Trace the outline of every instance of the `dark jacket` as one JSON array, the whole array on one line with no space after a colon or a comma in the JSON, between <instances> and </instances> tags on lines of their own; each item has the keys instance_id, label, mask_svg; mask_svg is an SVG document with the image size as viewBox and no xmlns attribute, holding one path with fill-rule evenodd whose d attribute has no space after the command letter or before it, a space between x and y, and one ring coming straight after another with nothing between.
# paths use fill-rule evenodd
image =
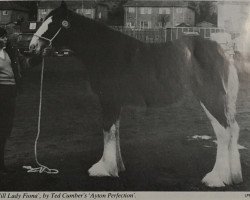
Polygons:
<instances>
[{"instance_id":1,"label":"dark jacket","mask_svg":"<svg viewBox=\"0 0 250 200\"><path fill-rule=\"evenodd\" d=\"M8 54L10 58L11 62L11 66L13 71L16 83L17 91L18 93L22 91L22 73L23 70L22 69L23 66L21 65L22 63L20 61L20 54L18 50L12 46L10 42L8 42L5 50Z\"/></svg>"}]
</instances>

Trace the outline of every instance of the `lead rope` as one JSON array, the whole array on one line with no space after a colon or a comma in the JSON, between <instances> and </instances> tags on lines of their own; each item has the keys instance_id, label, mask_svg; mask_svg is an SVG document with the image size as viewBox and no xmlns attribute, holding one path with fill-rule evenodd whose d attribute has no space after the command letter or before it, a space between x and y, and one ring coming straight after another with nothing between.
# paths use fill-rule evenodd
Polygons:
<instances>
[{"instance_id":1,"label":"lead rope","mask_svg":"<svg viewBox=\"0 0 250 200\"><path fill-rule=\"evenodd\" d=\"M60 172L56 169L51 169L46 166L41 164L38 160L37 151L37 145L40 134L41 120L41 115L42 101L43 89L43 85L44 67L44 59L43 57L42 62L41 76L40 87L40 97L39 106L38 121L38 125L37 134L34 147L35 159L36 162L39 167L34 168L30 166L23 166L23 168L29 170L26 172L31 173L36 173L36 172L40 173L55 174L59 173Z\"/></svg>"}]
</instances>

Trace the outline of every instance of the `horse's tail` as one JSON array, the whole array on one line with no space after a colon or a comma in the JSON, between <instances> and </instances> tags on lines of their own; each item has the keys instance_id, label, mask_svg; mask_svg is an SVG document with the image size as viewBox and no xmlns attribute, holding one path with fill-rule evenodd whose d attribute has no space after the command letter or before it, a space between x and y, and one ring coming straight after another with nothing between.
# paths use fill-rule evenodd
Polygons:
<instances>
[{"instance_id":1,"label":"horse's tail","mask_svg":"<svg viewBox=\"0 0 250 200\"><path fill-rule=\"evenodd\" d=\"M235 121L236 109L236 103L238 94L239 86L239 81L236 66L235 68L234 62L233 60L229 60L229 69L228 80L226 98L226 105L225 110L229 124L233 123Z\"/></svg>"},{"instance_id":2,"label":"horse's tail","mask_svg":"<svg viewBox=\"0 0 250 200\"><path fill-rule=\"evenodd\" d=\"M209 73L210 77L215 81L219 90L226 92L226 87L228 79L229 69L229 62L225 55L223 50L218 43L215 42L210 40L206 40L199 38L195 37L197 38L194 41L194 50L193 52L195 57L200 65L201 68L207 73Z\"/></svg>"},{"instance_id":3,"label":"horse's tail","mask_svg":"<svg viewBox=\"0 0 250 200\"><path fill-rule=\"evenodd\" d=\"M217 149L216 160L212 171L203 178L202 182L211 187L220 187L234 183L236 184L242 182L242 176L240 158L238 147L238 141L240 129L235 118L236 112L236 103L239 85L239 83L237 71L234 65L234 61L226 56L218 44L214 42L206 40L201 45L200 40L197 40L194 46L194 56L197 63L194 66L194 92L200 101L201 105L210 121L216 136L218 145Z\"/></svg>"}]
</instances>

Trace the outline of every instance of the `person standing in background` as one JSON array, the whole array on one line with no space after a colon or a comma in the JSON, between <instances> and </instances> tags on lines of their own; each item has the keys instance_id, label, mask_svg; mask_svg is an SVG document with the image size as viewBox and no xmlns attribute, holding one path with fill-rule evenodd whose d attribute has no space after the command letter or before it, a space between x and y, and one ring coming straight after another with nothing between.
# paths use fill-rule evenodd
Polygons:
<instances>
[{"instance_id":1,"label":"person standing in background","mask_svg":"<svg viewBox=\"0 0 250 200\"><path fill-rule=\"evenodd\" d=\"M12 130L15 110L15 105L17 90L21 88L20 83L21 85L21 73L19 61L18 56L18 51L11 46L7 39L7 33L5 29L0 27L0 174L6 174L12 172L6 168L4 160L5 154L5 148L7 140L10 135Z\"/></svg>"}]
</instances>

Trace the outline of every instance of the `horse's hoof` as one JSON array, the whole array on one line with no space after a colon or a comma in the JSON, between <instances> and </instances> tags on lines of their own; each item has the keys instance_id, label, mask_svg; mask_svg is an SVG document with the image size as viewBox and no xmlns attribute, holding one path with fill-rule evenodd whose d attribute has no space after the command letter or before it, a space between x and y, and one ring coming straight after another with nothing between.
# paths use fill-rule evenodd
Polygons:
<instances>
[{"instance_id":1,"label":"horse's hoof","mask_svg":"<svg viewBox=\"0 0 250 200\"><path fill-rule=\"evenodd\" d=\"M95 164L88 170L89 176L105 177L106 176L118 177L118 172L117 167L113 166L111 165L113 164L107 164L105 163L101 160Z\"/></svg>"},{"instance_id":2,"label":"horse's hoof","mask_svg":"<svg viewBox=\"0 0 250 200\"><path fill-rule=\"evenodd\" d=\"M209 173L202 179L202 184L203 182L206 186L211 187L225 187L225 184L220 177L216 172L213 171Z\"/></svg>"},{"instance_id":3,"label":"horse's hoof","mask_svg":"<svg viewBox=\"0 0 250 200\"><path fill-rule=\"evenodd\" d=\"M238 184L243 182L242 174L241 171L237 173L232 173L232 174L231 177L232 175L232 180L234 184Z\"/></svg>"},{"instance_id":4,"label":"horse's hoof","mask_svg":"<svg viewBox=\"0 0 250 200\"><path fill-rule=\"evenodd\" d=\"M233 152L232 150L231 153L231 160L230 165L232 181L234 184L238 184L242 182L243 182L241 167L240 158L239 154L238 149Z\"/></svg>"},{"instance_id":5,"label":"horse's hoof","mask_svg":"<svg viewBox=\"0 0 250 200\"><path fill-rule=\"evenodd\" d=\"M123 172L127 170L126 169L124 165L122 165L118 167L119 172Z\"/></svg>"}]
</instances>

